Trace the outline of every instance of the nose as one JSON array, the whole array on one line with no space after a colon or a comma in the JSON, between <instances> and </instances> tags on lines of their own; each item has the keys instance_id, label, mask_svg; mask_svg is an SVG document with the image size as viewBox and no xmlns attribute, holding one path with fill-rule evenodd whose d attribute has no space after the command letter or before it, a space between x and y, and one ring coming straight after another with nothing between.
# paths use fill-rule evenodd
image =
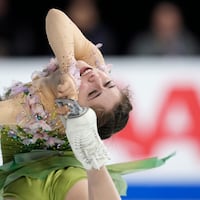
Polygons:
<instances>
[{"instance_id":1,"label":"nose","mask_svg":"<svg viewBox=\"0 0 200 200\"><path fill-rule=\"evenodd\" d=\"M95 75L92 73L88 78L88 82L94 82L95 80Z\"/></svg>"},{"instance_id":2,"label":"nose","mask_svg":"<svg viewBox=\"0 0 200 200\"><path fill-rule=\"evenodd\" d=\"M93 85L97 87L102 88L102 82L100 78L97 74L91 74L88 78L88 82L92 83Z\"/></svg>"}]
</instances>

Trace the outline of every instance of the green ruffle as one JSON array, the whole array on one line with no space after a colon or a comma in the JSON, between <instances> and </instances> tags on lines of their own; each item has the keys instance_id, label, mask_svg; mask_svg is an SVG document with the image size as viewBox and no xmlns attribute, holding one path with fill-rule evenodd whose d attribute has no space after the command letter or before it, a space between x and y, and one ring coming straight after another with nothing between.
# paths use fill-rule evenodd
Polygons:
<instances>
[{"instance_id":1,"label":"green ruffle","mask_svg":"<svg viewBox=\"0 0 200 200\"><path fill-rule=\"evenodd\" d=\"M162 158L154 157L153 157L145 159L127 162L118 163L109 165L107 165L107 168L117 188L120 195L126 195L127 191L127 184L124 178L123 179L123 175L134 173L140 171L142 171L158 167L163 165L169 159L176 154L174 153Z\"/></svg>"},{"instance_id":2,"label":"green ruffle","mask_svg":"<svg viewBox=\"0 0 200 200\"><path fill-rule=\"evenodd\" d=\"M70 147L66 146L65 150L49 150L37 149L37 146L28 146L23 144L18 140L12 137L8 136L10 129L8 128L4 128L0 130L1 140L1 145L4 165L0 166L0 191L6 186L20 177L25 176L42 179L46 177L51 171L68 167L72 166L77 167L83 168L81 164L75 157ZM106 166L117 188L120 195L126 195L127 189L127 184L123 176L124 175L136 172L154 168L158 167L162 165L170 158L174 155L174 153L166 157L160 159L156 157L149 158L141 160L119 163L107 165Z\"/></svg>"},{"instance_id":3,"label":"green ruffle","mask_svg":"<svg viewBox=\"0 0 200 200\"><path fill-rule=\"evenodd\" d=\"M28 176L34 178L45 178L52 170L56 170L61 168L70 167L68 166L82 167L81 163L76 159L71 151L59 152L61 151L39 150L34 150L27 153L21 153L15 155L13 160L5 164L0 167L0 189L1 189L13 181L23 176ZM175 154L170 155L160 159L156 157L136 161L120 163L112 164L106 166L117 188L120 195L126 195L127 187L126 182L122 175L129 174L135 172L149 169L161 166L171 157Z\"/></svg>"}]
</instances>

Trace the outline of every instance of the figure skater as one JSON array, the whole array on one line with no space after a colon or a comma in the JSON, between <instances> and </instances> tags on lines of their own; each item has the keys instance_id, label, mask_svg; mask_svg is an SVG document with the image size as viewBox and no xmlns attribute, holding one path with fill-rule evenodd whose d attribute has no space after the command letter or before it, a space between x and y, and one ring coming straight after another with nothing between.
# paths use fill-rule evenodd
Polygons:
<instances>
[{"instance_id":1,"label":"figure skater","mask_svg":"<svg viewBox=\"0 0 200 200\"><path fill-rule=\"evenodd\" d=\"M55 57L42 72L33 73L32 81L28 83L23 83L19 82L11 86L7 91L0 102L0 129L3 164L0 168L0 187L3 191L4 199L11 199L20 200L24 199L59 200L79 199L88 200L115 200L120 199L120 195L124 194L125 183L120 174L129 173L139 168L144 169L156 167L164 163L167 158L159 160L152 158L149 163L141 161L135 167L134 162L108 165L109 155L105 146L102 140L108 138L120 130L125 127L132 107L127 90L121 90L114 81L110 78L108 65L106 65L103 57L97 46L88 41L77 27L62 11L55 9L50 9L46 17L46 31L49 43L55 55Z\"/></svg>"}]
</instances>

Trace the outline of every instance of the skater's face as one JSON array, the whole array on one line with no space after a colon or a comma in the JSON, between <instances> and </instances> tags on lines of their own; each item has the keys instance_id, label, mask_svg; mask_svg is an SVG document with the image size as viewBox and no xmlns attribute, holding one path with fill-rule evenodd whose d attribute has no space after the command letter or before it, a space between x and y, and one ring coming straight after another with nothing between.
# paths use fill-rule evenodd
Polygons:
<instances>
[{"instance_id":1,"label":"skater's face","mask_svg":"<svg viewBox=\"0 0 200 200\"><path fill-rule=\"evenodd\" d=\"M81 68L81 84L79 90L78 101L81 106L94 107L99 107L105 110L106 111L110 111L116 104L120 102L121 97L121 93L119 89L116 85L114 81L110 78L109 74L108 74L103 71L96 68L92 68L84 67L85 68Z\"/></svg>"}]
</instances>

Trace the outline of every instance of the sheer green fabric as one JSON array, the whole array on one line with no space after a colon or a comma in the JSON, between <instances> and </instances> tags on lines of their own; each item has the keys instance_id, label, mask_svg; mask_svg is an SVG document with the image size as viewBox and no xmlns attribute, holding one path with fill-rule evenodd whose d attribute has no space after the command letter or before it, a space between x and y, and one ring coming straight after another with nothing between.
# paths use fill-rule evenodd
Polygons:
<instances>
[{"instance_id":1,"label":"sheer green fabric","mask_svg":"<svg viewBox=\"0 0 200 200\"><path fill-rule=\"evenodd\" d=\"M65 169L69 167L77 167L83 169L81 164L75 157L73 153L70 149L60 151L55 149L56 150L51 150L37 149L35 146L34 149L29 149L23 144L17 141L13 138L8 136L8 129L2 129L1 136L1 143L3 158L3 164L0 168L0 190L4 188L14 181L15 181L22 177L26 177L40 179L45 179L48 175L54 171L61 169ZM168 156L160 159L156 157L149 158L142 160L133 161L120 163L112 164L106 166L118 190L120 195L126 195L127 185L123 175L153 168L158 167L164 164L168 159L175 154L172 154Z\"/></svg>"}]
</instances>

